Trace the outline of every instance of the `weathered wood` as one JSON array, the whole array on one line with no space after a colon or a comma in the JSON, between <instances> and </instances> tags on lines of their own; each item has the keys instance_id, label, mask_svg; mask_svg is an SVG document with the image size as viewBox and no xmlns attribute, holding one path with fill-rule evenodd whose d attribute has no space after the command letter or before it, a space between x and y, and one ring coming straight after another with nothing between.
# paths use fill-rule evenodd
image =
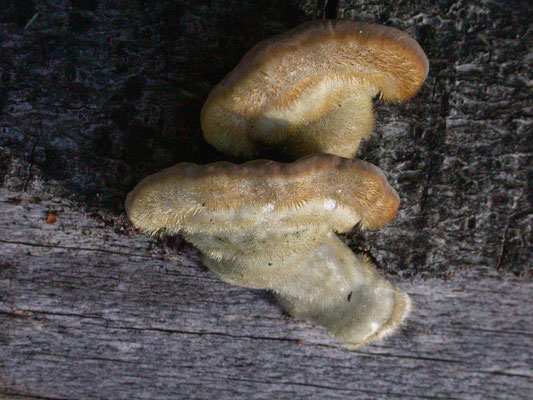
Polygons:
<instances>
[{"instance_id":1,"label":"weathered wood","mask_svg":"<svg viewBox=\"0 0 533 400\"><path fill-rule=\"evenodd\" d=\"M0 398L88 399L219 398L223 399L348 398L392 398L523 399L533 390L533 312L531 304L532 146L530 11L529 1L385 1L253 0L188 1L26 0L2 2L0 21ZM123 214L123 197L142 177L182 160L203 163L227 158L202 142L198 113L211 87L219 81L254 43L312 18L331 17L336 16L386 24L405 30L419 41L431 60L430 75L420 94L406 105L376 104L377 122L375 135L362 147L361 157L381 167L403 200L397 221L376 232L347 235L350 246L370 252L394 282L412 295L416 308L400 334L354 353L344 351L320 328L288 318L267 293L227 286L199 264L197 252L178 238L157 240L135 233ZM50 212L58 217L56 223L45 223Z\"/></svg>"},{"instance_id":2,"label":"weathered wood","mask_svg":"<svg viewBox=\"0 0 533 400\"><path fill-rule=\"evenodd\" d=\"M198 267L198 252L186 245L169 245L138 234L126 235L74 209L75 205L59 198L40 202L3 190L0 194L0 333L0 392L9 397L67 399L93 398L126 399L180 398L263 399L317 398L328 399L354 397L364 399L391 398L526 399L533 385L533 312L530 301L533 285L507 275L501 276L490 270L465 271L446 281L416 279L409 282L395 282L410 293L415 303L415 309L408 323L397 336L353 353L345 351L320 328L288 318L265 292L247 290L225 284L208 271ZM51 209L57 214L57 223L47 225L46 218Z\"/></svg>"},{"instance_id":3,"label":"weathered wood","mask_svg":"<svg viewBox=\"0 0 533 400\"><path fill-rule=\"evenodd\" d=\"M79 207L109 216L123 212L123 198L142 177L182 160L203 163L227 158L202 141L198 114L209 90L236 65L244 52L262 39L284 31L317 14L330 1L228 0L207 2L173 1L128 2L83 0L51 1L14 3L0 11L0 37L2 41L0 92L0 175L4 175L3 185L11 189L67 196L77 201ZM446 275L463 267L485 265L527 276L533 272L530 252L533 217L531 210L531 129L532 125L531 90L530 6L527 1L456 2L419 0L390 4L384 1L338 1L338 16L391 25L408 32L419 41L430 59L430 74L420 93L411 101L401 105L376 104L377 122L374 135L362 148L360 156L382 168L402 198L401 212L395 223L379 231L352 238L353 245L369 249L386 270L404 275Z\"/></svg>"}]
</instances>

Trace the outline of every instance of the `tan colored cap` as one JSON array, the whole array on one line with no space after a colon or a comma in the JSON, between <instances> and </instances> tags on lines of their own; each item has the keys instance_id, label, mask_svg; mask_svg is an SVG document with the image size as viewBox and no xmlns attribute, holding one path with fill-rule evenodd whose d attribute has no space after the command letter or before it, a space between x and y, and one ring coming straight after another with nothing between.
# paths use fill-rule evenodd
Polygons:
<instances>
[{"instance_id":1,"label":"tan colored cap","mask_svg":"<svg viewBox=\"0 0 533 400\"><path fill-rule=\"evenodd\" d=\"M126 208L128 216L135 226L146 232L155 233L161 230L171 233L186 232L190 233L205 232L210 233L258 229L262 226L274 226L279 230L308 226L326 226L338 232L347 231L360 221L362 228L376 228L392 220L396 213L399 203L399 197L378 168L363 161L322 154L303 158L289 164L263 160L252 161L241 165L220 162L202 166L188 163L181 163L150 176L141 181L127 197Z\"/></svg>"},{"instance_id":2,"label":"tan colored cap","mask_svg":"<svg viewBox=\"0 0 533 400\"><path fill-rule=\"evenodd\" d=\"M344 20L322 20L308 23L258 44L246 54L239 64L211 92L202 110L201 121L205 139L218 149L234 155L250 157L266 146L283 146L286 151L296 156L325 152L346 157L354 157L361 141L371 133L374 121L371 99L379 94L387 101L400 101L409 99L417 93L428 73L428 60L418 43L407 34L391 27Z\"/></svg>"}]
</instances>

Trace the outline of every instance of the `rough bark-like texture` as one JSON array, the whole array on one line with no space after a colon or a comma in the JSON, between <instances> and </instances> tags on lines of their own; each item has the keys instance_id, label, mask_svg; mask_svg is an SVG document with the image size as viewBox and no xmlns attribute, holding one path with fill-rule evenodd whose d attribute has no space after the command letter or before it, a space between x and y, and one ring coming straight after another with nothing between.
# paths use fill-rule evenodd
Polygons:
<instances>
[{"instance_id":1,"label":"rough bark-like texture","mask_svg":"<svg viewBox=\"0 0 533 400\"><path fill-rule=\"evenodd\" d=\"M85 1L13 2L0 13L2 45L0 171L4 175L3 184L10 189L53 194L75 199L79 207L108 216L121 214L124 195L145 175L182 160L203 163L224 158L202 141L198 113L208 92L239 60L243 53L259 40L331 11L333 2L239 1L196 2L190 1ZM396 222L375 234L352 236L354 245L369 250L387 270L404 274L449 274L458 269L482 264L524 275L531 274L530 242L531 212L531 115L531 51L526 44L531 37L527 2L395 2L389 6L384 1L352 2L339 1L337 5L337 16L383 23L408 31L419 41L431 60L431 72L419 96L403 106L377 104L377 129L372 139L364 146L360 155L384 169L402 197L402 209Z\"/></svg>"},{"instance_id":2,"label":"rough bark-like texture","mask_svg":"<svg viewBox=\"0 0 533 400\"><path fill-rule=\"evenodd\" d=\"M13 398L301 398L527 398L533 387L533 317L531 309L532 141L531 13L529 1L415 1L233 0L213 1L21 0L0 2L0 28L0 397ZM416 307L411 320L398 336L355 353L345 352L320 329L285 317L267 294L228 286L201 267L196 251L178 239L155 240L135 233L124 216L123 201L127 192L144 176L180 161L205 162L227 159L202 141L198 113L209 91L255 43L307 20L335 16L385 24L407 31L420 42L432 63L429 77L418 97L403 105L376 104L377 124L373 137L362 148L359 156L383 168L402 199L401 211L393 224L374 233L351 233L347 238L353 248L368 251L399 285L412 294ZM46 224L48 213L57 216L57 222Z\"/></svg>"},{"instance_id":3,"label":"rough bark-like texture","mask_svg":"<svg viewBox=\"0 0 533 400\"><path fill-rule=\"evenodd\" d=\"M420 94L408 104L399 106L376 106L379 116L375 135L362 152L363 156L388 171L402 199L402 210L396 222L387 229L370 235L370 243L389 251L381 253L392 271L442 272L448 274L458 268L483 265L532 276L531 238L532 215L532 143L533 108L531 92L533 84L531 73L533 57L530 23L532 16L531 7L516 1L460 2L451 1L403 2L397 7L388 7L382 1L341 3L339 16L393 25L412 33L425 50L430 60L430 75Z\"/></svg>"}]
</instances>

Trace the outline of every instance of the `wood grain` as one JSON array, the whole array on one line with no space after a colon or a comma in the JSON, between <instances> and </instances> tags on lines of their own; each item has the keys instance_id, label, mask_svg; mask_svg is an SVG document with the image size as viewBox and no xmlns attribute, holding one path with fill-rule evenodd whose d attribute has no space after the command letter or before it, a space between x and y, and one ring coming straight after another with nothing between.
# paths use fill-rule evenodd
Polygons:
<instances>
[{"instance_id":1,"label":"wood grain","mask_svg":"<svg viewBox=\"0 0 533 400\"><path fill-rule=\"evenodd\" d=\"M2 189L0 193L0 332L0 390L7 398L86 399L174 398L269 399L311 398L330 399L353 397L365 399L390 398L526 399L533 383L533 311L531 307L532 284L507 275L503 276L482 268L463 272L450 279L396 281L413 297L415 309L406 326L395 337L353 353L343 350L323 329L286 317L268 294L227 285L198 265L198 252L186 245L171 246L139 234L125 235L73 209L71 204L60 198L38 203ZM57 223L45 224L50 209L55 209Z\"/></svg>"}]
</instances>

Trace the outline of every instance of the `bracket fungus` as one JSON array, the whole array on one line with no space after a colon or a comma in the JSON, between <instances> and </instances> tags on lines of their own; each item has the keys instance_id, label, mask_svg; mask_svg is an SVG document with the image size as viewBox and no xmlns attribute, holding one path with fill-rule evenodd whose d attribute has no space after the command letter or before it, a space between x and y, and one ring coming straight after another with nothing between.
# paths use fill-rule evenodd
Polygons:
<instances>
[{"instance_id":1,"label":"bracket fungus","mask_svg":"<svg viewBox=\"0 0 533 400\"><path fill-rule=\"evenodd\" d=\"M372 99L379 94L385 100L398 102L410 99L416 94L427 76L429 65L427 57L417 42L407 34L391 27L345 20L322 20L304 24L288 32L261 42L248 52L240 62L211 92L202 110L201 123L205 139L219 150L238 156L251 157L264 147L281 146L288 153L298 156L320 153L329 153L347 157L355 157L361 141L370 135L374 124Z\"/></svg>"},{"instance_id":2,"label":"bracket fungus","mask_svg":"<svg viewBox=\"0 0 533 400\"><path fill-rule=\"evenodd\" d=\"M126 196L127 215L136 227L150 234L181 234L201 251L204 264L226 281L244 287L267 289L275 293L283 307L291 314L323 325L347 347L353 349L393 331L409 311L410 303L408 295L396 289L380 275L366 257L354 254L337 236L335 232L346 232L358 224L364 229L378 228L394 219L400 200L379 169L363 161L324 154L302 158L290 164L258 160L239 165L223 162L204 165L181 163L145 178Z\"/></svg>"}]
</instances>

